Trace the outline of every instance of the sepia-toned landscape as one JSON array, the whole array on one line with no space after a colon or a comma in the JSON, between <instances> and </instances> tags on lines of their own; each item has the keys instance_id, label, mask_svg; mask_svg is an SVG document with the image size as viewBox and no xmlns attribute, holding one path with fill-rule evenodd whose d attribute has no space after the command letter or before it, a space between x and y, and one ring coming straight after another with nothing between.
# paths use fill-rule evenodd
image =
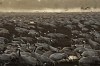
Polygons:
<instances>
[{"instance_id":1,"label":"sepia-toned landscape","mask_svg":"<svg viewBox=\"0 0 100 66\"><path fill-rule=\"evenodd\" d=\"M100 8L100 1L98 0L0 0L0 66L100 66Z\"/></svg>"}]
</instances>

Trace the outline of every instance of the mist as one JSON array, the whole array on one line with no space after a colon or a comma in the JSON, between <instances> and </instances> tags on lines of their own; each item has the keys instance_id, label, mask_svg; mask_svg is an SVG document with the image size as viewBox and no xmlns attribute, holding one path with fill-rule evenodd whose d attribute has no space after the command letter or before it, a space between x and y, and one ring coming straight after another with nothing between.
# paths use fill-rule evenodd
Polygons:
<instances>
[{"instance_id":1,"label":"mist","mask_svg":"<svg viewBox=\"0 0 100 66\"><path fill-rule=\"evenodd\" d=\"M0 0L0 10L15 10L13 9L18 10L16 9L21 10L30 10L43 9L47 8L52 9L67 9L74 8L87 7L96 8L100 8L100 0Z\"/></svg>"}]
</instances>

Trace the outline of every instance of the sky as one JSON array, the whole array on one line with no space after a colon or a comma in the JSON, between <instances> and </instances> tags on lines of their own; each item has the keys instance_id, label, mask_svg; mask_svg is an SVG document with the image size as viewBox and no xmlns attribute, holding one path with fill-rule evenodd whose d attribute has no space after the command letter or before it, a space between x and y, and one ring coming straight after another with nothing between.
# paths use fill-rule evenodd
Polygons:
<instances>
[{"instance_id":1,"label":"sky","mask_svg":"<svg viewBox=\"0 0 100 66\"><path fill-rule=\"evenodd\" d=\"M46 8L51 9L64 9L75 8L86 7L99 8L100 6L100 0L0 0L0 10L6 10L4 9L9 10L15 10L13 9L18 10L29 10L44 9Z\"/></svg>"}]
</instances>

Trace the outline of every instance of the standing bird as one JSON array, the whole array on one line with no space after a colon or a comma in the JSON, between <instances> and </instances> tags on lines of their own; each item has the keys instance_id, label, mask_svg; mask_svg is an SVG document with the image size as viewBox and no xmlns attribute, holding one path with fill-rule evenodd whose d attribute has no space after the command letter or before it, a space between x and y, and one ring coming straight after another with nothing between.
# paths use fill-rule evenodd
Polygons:
<instances>
[{"instance_id":1,"label":"standing bird","mask_svg":"<svg viewBox=\"0 0 100 66\"><path fill-rule=\"evenodd\" d=\"M54 63L54 61L44 55L39 54L35 52L37 48L32 52L32 56L36 58L40 63L40 65L46 66L49 65L53 65Z\"/></svg>"},{"instance_id":2,"label":"standing bird","mask_svg":"<svg viewBox=\"0 0 100 66\"><path fill-rule=\"evenodd\" d=\"M21 52L20 46L18 49L18 57L17 55L19 63L19 64L32 66L36 66L37 65L37 61L36 58L32 57L31 54L32 53L25 52Z\"/></svg>"}]
</instances>

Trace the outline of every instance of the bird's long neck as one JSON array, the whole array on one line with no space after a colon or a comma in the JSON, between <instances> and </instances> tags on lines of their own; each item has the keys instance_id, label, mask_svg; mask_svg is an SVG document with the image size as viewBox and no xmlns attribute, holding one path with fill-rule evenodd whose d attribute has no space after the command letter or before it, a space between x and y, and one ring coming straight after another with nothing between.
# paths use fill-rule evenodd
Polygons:
<instances>
[{"instance_id":1,"label":"bird's long neck","mask_svg":"<svg viewBox=\"0 0 100 66\"><path fill-rule=\"evenodd\" d=\"M35 49L33 51L35 52L37 48L37 46L35 46Z\"/></svg>"},{"instance_id":2,"label":"bird's long neck","mask_svg":"<svg viewBox=\"0 0 100 66\"><path fill-rule=\"evenodd\" d=\"M37 58L38 53L36 53L36 51L37 47L36 46L32 53L32 57L33 56Z\"/></svg>"},{"instance_id":3,"label":"bird's long neck","mask_svg":"<svg viewBox=\"0 0 100 66\"><path fill-rule=\"evenodd\" d=\"M38 39L35 35L36 43L38 43Z\"/></svg>"},{"instance_id":4,"label":"bird's long neck","mask_svg":"<svg viewBox=\"0 0 100 66\"><path fill-rule=\"evenodd\" d=\"M21 56L20 49L18 49L18 54L20 58Z\"/></svg>"}]
</instances>

